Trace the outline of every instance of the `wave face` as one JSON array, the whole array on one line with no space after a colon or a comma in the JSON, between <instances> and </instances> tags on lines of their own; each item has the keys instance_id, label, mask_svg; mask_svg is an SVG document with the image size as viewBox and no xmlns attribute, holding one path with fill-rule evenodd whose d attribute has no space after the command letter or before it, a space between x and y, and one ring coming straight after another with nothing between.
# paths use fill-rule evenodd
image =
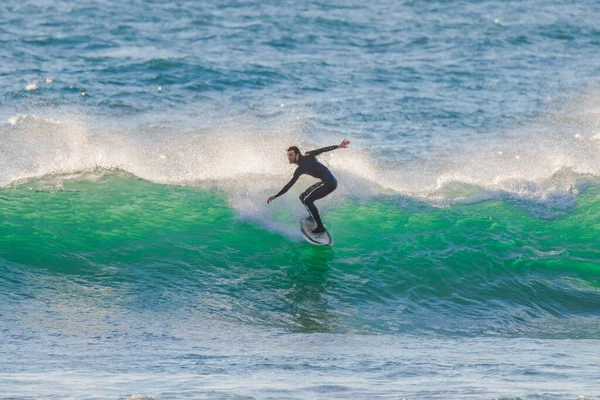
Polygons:
<instances>
[{"instance_id":1,"label":"wave face","mask_svg":"<svg viewBox=\"0 0 600 400\"><path fill-rule=\"evenodd\" d=\"M71 301L101 302L108 307L147 308L160 312L175 310L199 313L206 318L302 332L419 333L457 335L522 335L536 337L597 337L597 305L600 298L600 270L596 231L600 208L600 187L594 186L578 196L578 204L570 212L552 220L533 217L516 204L500 200L438 208L419 200L399 195L381 195L365 199L337 196L324 204L325 219L337 244L331 249L316 248L302 241L296 224L303 211L294 197L269 209L256 205L241 209L242 203L223 189L155 184L122 172L99 170L78 175L45 177L0 191L4 214L0 227L3 292L14 296L41 295L69 296ZM64 277L71 277L62 289L53 286Z\"/></svg>"}]
</instances>

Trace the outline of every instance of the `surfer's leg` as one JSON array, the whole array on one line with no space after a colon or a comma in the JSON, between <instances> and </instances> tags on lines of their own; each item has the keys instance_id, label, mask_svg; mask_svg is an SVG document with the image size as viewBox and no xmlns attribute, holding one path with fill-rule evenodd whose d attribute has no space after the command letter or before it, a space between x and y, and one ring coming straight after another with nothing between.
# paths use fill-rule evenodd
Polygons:
<instances>
[{"instance_id":1,"label":"surfer's leg","mask_svg":"<svg viewBox=\"0 0 600 400\"><path fill-rule=\"evenodd\" d=\"M311 207L308 206L305 201L306 198L317 189L323 185L323 182L317 182L304 191L299 197L300 200L307 210L309 215L308 219L313 219L311 220L315 221L314 212L318 215L318 211L314 205Z\"/></svg>"},{"instance_id":2,"label":"surfer's leg","mask_svg":"<svg viewBox=\"0 0 600 400\"><path fill-rule=\"evenodd\" d=\"M324 197L328 195L335 190L337 186L337 182L333 181L334 182L319 182L318 184L314 185L301 196L301 200L315 220L317 226L313 233L322 233L324 229L318 210L313 202Z\"/></svg>"}]
</instances>

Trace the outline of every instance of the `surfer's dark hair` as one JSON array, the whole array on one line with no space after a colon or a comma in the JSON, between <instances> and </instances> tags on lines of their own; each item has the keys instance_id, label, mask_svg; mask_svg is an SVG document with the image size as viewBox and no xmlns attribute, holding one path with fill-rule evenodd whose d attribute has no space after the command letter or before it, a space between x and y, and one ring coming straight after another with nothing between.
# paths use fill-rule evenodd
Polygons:
<instances>
[{"instance_id":1,"label":"surfer's dark hair","mask_svg":"<svg viewBox=\"0 0 600 400\"><path fill-rule=\"evenodd\" d=\"M298 147L296 146L291 146L289 147L288 147L286 151L288 152L290 151L294 151L295 154L300 154L300 151Z\"/></svg>"}]
</instances>

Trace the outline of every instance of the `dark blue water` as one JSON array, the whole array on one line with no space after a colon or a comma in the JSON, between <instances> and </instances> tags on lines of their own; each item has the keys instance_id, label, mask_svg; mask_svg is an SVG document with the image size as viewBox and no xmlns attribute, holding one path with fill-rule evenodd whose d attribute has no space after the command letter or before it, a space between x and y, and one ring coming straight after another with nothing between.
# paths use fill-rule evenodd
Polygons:
<instances>
[{"instance_id":1,"label":"dark blue water","mask_svg":"<svg viewBox=\"0 0 600 400\"><path fill-rule=\"evenodd\" d=\"M0 399L191 399L420 398L599 399L600 258L597 221L600 214L600 4L593 1L445 1L307 2L85 1L6 1L0 7ZM322 156L340 182L338 190L319 205L337 244L324 252L301 241L296 221L304 212L296 196L313 181L304 177L289 194L268 206L265 200L287 182L292 171L283 150L294 143L306 150L338 143L348 137L352 147Z\"/></svg>"}]
</instances>

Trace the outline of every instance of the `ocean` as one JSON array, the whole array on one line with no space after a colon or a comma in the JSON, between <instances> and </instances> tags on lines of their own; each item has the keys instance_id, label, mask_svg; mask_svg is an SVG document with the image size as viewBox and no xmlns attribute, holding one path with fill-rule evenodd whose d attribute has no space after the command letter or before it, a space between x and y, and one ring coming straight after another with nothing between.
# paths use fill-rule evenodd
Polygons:
<instances>
[{"instance_id":1,"label":"ocean","mask_svg":"<svg viewBox=\"0 0 600 400\"><path fill-rule=\"evenodd\" d=\"M591 0L331 1L109 1L7 0L0 5L0 399L100 399L129 400L214 399L600 399L600 3ZM297 196L316 180L304 175L286 195L266 204L293 175L284 150L293 144L305 151L340 143L346 137L351 146L318 156L338 179L338 190L316 203L335 242L334 247L315 247L303 240L297 222L307 214Z\"/></svg>"}]
</instances>

